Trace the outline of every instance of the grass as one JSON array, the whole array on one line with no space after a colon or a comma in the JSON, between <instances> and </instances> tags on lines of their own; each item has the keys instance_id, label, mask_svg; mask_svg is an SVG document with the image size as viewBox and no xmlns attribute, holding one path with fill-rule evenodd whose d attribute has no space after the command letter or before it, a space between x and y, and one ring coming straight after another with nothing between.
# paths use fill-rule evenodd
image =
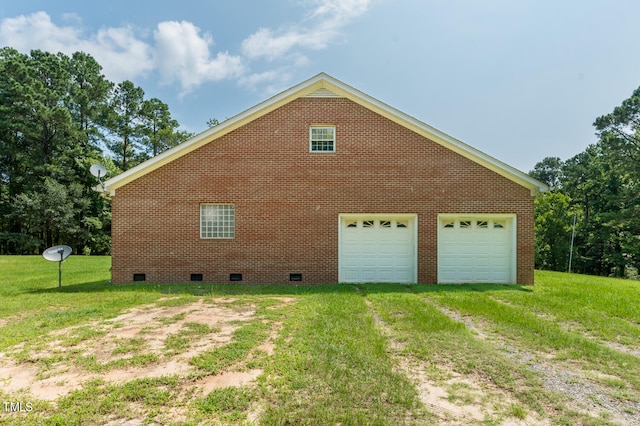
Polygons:
<instances>
[{"instance_id":1,"label":"grass","mask_svg":"<svg viewBox=\"0 0 640 426\"><path fill-rule=\"evenodd\" d=\"M204 372L208 374L217 374L226 368L245 359L249 354L251 350L267 338L267 324L260 321L254 321L249 324L242 327L236 330L230 343L221 347L205 352L191 359L190 363Z\"/></svg>"},{"instance_id":2,"label":"grass","mask_svg":"<svg viewBox=\"0 0 640 426\"><path fill-rule=\"evenodd\" d=\"M221 421L225 423L234 423L246 420L246 413L250 408L253 397L252 391L242 388L229 387L211 391L206 397L198 399L194 404L200 412L202 418L214 415Z\"/></svg>"},{"instance_id":3,"label":"grass","mask_svg":"<svg viewBox=\"0 0 640 426\"><path fill-rule=\"evenodd\" d=\"M292 308L282 337L281 350L276 353L274 361L265 372L268 376L276 378L268 382L271 391L263 393L269 402L262 421L266 424L398 424L418 409L415 389L407 378L394 369L393 361L387 356L387 343L377 330L373 319L362 297L350 287L339 287L314 289Z\"/></svg>"},{"instance_id":4,"label":"grass","mask_svg":"<svg viewBox=\"0 0 640 426\"><path fill-rule=\"evenodd\" d=\"M630 330L640 331L640 318L637 306L629 306L639 302L640 283L590 277L543 273L538 274L540 283L547 283L544 278L563 276L564 280L557 280L555 285L542 285L527 292L504 291L495 286L469 286L477 292L448 291L439 291L432 296L439 304L490 323L495 333L512 340L525 349L546 352L558 360L566 360L580 364L582 368L620 377L626 377L625 382L636 391L640 392L640 364L637 357L611 348L607 343L621 340L607 332L597 332L604 329L609 322L619 325L623 321L627 326L624 342L631 348L640 348L640 336ZM617 312L615 319L610 321L609 314ZM601 323L596 328L591 326L597 322ZM602 287L597 282L605 283Z\"/></svg>"},{"instance_id":5,"label":"grass","mask_svg":"<svg viewBox=\"0 0 640 426\"><path fill-rule=\"evenodd\" d=\"M188 380L174 376L128 380L118 385L97 378L52 403L34 398L23 391L8 393L0 389L0 400L32 402L32 413L0 414L0 424L98 424L138 419L145 423L174 424L243 424L253 419L264 425L297 424L434 424L461 419L445 418L426 403L418 379L443 390L447 402L461 408L477 406L484 416L463 422L492 425L510 421L531 423L605 425L640 417L640 282L536 271L536 286L494 285L464 285L452 286L375 284L320 286L153 285L147 284L116 286L109 284L110 258L72 256L63 263L63 288L57 288L57 266L38 257L0 257L0 350L21 364L37 366L42 378L53 377L62 361L99 375L115 368L136 368L157 364L164 357L183 356L195 342L221 330L188 320L183 312L156 319L161 328L172 326L159 356L148 352L141 335L112 342L112 360L104 362L81 347L104 336L105 330L94 324L105 324L128 309L150 304L175 309L200 300L229 309L255 309L253 317L235 324L229 340L187 360L196 371ZM586 412L570 396L549 387L538 364L568 371L594 386L620 410L611 414L592 396L593 413ZM217 389L201 394L192 385L202 377L256 368L264 371L255 384ZM273 355L257 350L277 330ZM42 352L53 341L60 347L46 356ZM283 304L284 295L292 301Z\"/></svg>"}]
</instances>

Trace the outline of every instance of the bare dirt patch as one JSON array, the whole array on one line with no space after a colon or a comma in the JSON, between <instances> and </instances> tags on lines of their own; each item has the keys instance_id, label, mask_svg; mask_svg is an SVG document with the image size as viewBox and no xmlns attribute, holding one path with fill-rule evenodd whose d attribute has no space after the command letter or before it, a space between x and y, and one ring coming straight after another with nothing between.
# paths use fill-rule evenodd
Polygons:
<instances>
[{"instance_id":1,"label":"bare dirt patch","mask_svg":"<svg viewBox=\"0 0 640 426\"><path fill-rule=\"evenodd\" d=\"M226 371L214 376L202 377L188 360L204 352L226 344L231 340L235 330L256 317L256 306L245 303L235 303L229 299L202 299L186 304L171 305L171 299L160 299L158 303L134 308L110 320L57 330L44 338L43 342L29 345L17 345L0 355L0 386L7 395L28 393L38 399L53 401L81 387L89 380L100 378L108 383L119 384L139 378L170 376L178 376L184 379L185 386L194 387L197 394L221 387L246 385L263 373L258 368L240 372ZM280 326L276 324L272 329L268 340L258 348L270 355L274 352L273 344ZM284 305L293 301L281 300Z\"/></svg>"}]
</instances>

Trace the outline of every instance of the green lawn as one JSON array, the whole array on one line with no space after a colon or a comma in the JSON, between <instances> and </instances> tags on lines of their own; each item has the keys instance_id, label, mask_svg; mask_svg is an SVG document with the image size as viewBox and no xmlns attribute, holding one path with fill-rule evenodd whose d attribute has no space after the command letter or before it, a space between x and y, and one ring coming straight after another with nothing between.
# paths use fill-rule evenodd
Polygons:
<instances>
[{"instance_id":1,"label":"green lawn","mask_svg":"<svg viewBox=\"0 0 640 426\"><path fill-rule=\"evenodd\" d=\"M127 421L155 424L380 425L413 424L640 424L640 282L536 271L536 286L494 285L399 285L385 284L317 286L162 285L142 284L119 286L109 284L110 258L72 256L63 263L63 288L57 288L57 265L36 257L0 257L0 354L0 373L13 374L20 368L31 372L37 384L64 388L69 372L86 374L87 380L53 399L38 398L27 382L21 390L0 374L0 400L30 404L27 412L12 412L0 404L0 424L115 424ZM210 382L243 375L254 379L207 387ZM136 315L149 317L139 328L133 328ZM220 318L208 324L201 313ZM134 372L158 372L142 377Z\"/></svg>"}]
</instances>

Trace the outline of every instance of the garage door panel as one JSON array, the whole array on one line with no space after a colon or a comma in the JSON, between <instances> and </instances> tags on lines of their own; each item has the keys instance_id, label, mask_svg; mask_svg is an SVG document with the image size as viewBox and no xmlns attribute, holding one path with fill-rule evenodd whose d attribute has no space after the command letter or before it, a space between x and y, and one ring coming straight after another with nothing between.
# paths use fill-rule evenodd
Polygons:
<instances>
[{"instance_id":1,"label":"garage door panel","mask_svg":"<svg viewBox=\"0 0 640 426\"><path fill-rule=\"evenodd\" d=\"M389 268L393 269L395 265L395 260L393 257L383 256L378 257L380 258L374 259L374 263L372 265L382 270L384 268Z\"/></svg>"},{"instance_id":2,"label":"garage door panel","mask_svg":"<svg viewBox=\"0 0 640 426\"><path fill-rule=\"evenodd\" d=\"M484 271L478 270L475 278L475 282L483 283L487 283L492 282L491 273L488 271Z\"/></svg>"},{"instance_id":3,"label":"garage door panel","mask_svg":"<svg viewBox=\"0 0 640 426\"><path fill-rule=\"evenodd\" d=\"M378 252L377 251L375 247L373 242L368 243L370 244L362 245L354 245L354 249L355 248L360 251L363 257L376 256Z\"/></svg>"},{"instance_id":4,"label":"garage door panel","mask_svg":"<svg viewBox=\"0 0 640 426\"><path fill-rule=\"evenodd\" d=\"M459 271L459 281L465 283L470 282L474 282L475 280L475 271L464 269ZM457 281L452 281L455 282Z\"/></svg>"},{"instance_id":5,"label":"garage door panel","mask_svg":"<svg viewBox=\"0 0 640 426\"><path fill-rule=\"evenodd\" d=\"M350 282L357 282L359 279L359 272L356 268L356 270L348 268L343 270L344 278L345 276L345 281Z\"/></svg>"},{"instance_id":6,"label":"garage door panel","mask_svg":"<svg viewBox=\"0 0 640 426\"><path fill-rule=\"evenodd\" d=\"M363 269L361 269L360 278L356 281L359 282L373 282L377 281L377 272L373 270Z\"/></svg>"},{"instance_id":7,"label":"garage door panel","mask_svg":"<svg viewBox=\"0 0 640 426\"><path fill-rule=\"evenodd\" d=\"M441 248L439 251L441 254L448 255L443 258L448 261L452 261L452 260L454 256L455 255L459 253L459 251L456 247L455 244L449 244Z\"/></svg>"},{"instance_id":8,"label":"garage door panel","mask_svg":"<svg viewBox=\"0 0 640 426\"><path fill-rule=\"evenodd\" d=\"M363 256L361 257L361 261L358 266L362 266L366 268L372 268L378 266L380 263L378 259L375 257L367 256ZM380 259L381 262L383 260L381 259Z\"/></svg>"},{"instance_id":9,"label":"garage door panel","mask_svg":"<svg viewBox=\"0 0 640 426\"><path fill-rule=\"evenodd\" d=\"M394 266L396 266L400 268L412 269L413 267L413 259L410 259L406 257L401 257L394 259Z\"/></svg>"},{"instance_id":10,"label":"garage door panel","mask_svg":"<svg viewBox=\"0 0 640 426\"><path fill-rule=\"evenodd\" d=\"M477 270L487 269L491 267L493 262L491 260L488 256L480 256L475 259L474 265Z\"/></svg>"},{"instance_id":11,"label":"garage door panel","mask_svg":"<svg viewBox=\"0 0 640 426\"><path fill-rule=\"evenodd\" d=\"M379 280L383 281L390 282L396 279L395 271L392 269L388 269L380 268L378 272L378 276Z\"/></svg>"},{"instance_id":12,"label":"garage door panel","mask_svg":"<svg viewBox=\"0 0 640 426\"><path fill-rule=\"evenodd\" d=\"M509 256L510 254L510 250L506 247L504 246L509 244L509 242L505 242L505 243L501 245L499 244L494 244L487 247L487 251L489 251L498 255L498 257Z\"/></svg>"},{"instance_id":13,"label":"garage door panel","mask_svg":"<svg viewBox=\"0 0 640 426\"><path fill-rule=\"evenodd\" d=\"M342 264L344 270L354 269L358 269L357 268L359 264L359 259L357 258L344 258Z\"/></svg>"},{"instance_id":14,"label":"garage door panel","mask_svg":"<svg viewBox=\"0 0 640 426\"><path fill-rule=\"evenodd\" d=\"M491 282L506 283L511 282L515 263L515 251L513 247L513 217L494 217L488 215L484 217L456 217L448 216L439 218L438 245L438 281L450 283L477 282Z\"/></svg>"},{"instance_id":15,"label":"garage door panel","mask_svg":"<svg viewBox=\"0 0 640 426\"><path fill-rule=\"evenodd\" d=\"M462 258L466 258L470 256L473 256L476 252L475 246L472 244L460 242L459 245L459 250L457 254Z\"/></svg>"},{"instance_id":16,"label":"garage door panel","mask_svg":"<svg viewBox=\"0 0 640 426\"><path fill-rule=\"evenodd\" d=\"M340 223L341 228L339 270L340 280L347 282L414 282L416 269L415 260L415 234L412 229L414 225L414 219L396 219L393 215L372 217L362 216L357 218L350 215L348 218L341 218Z\"/></svg>"}]
</instances>

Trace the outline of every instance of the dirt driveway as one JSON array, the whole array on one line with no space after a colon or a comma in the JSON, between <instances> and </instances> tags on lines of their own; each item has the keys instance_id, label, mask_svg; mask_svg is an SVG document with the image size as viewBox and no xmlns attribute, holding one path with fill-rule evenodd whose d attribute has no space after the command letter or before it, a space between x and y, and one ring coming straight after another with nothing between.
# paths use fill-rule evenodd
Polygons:
<instances>
[{"instance_id":1,"label":"dirt driveway","mask_svg":"<svg viewBox=\"0 0 640 426\"><path fill-rule=\"evenodd\" d=\"M43 400L55 405L55 401L93 380L100 380L107 384L121 384L138 379L176 376L183 389L182 394L193 400L216 389L249 384L262 374L262 369L248 367L247 362L258 353L268 356L273 353L275 340L281 324L256 317L256 305L231 298L203 299L186 303L180 298L164 298L153 304L133 308L118 316L105 321L96 321L89 324L61 329L47 335L42 341L27 347L23 344L15 345L0 355L0 382L3 392L23 400ZM255 321L264 323L267 327L266 339L255 346L245 359L238 360L217 374L208 374L194 365L193 359L214 349L228 345L237 330L243 326ZM292 303L294 298L276 298L272 303L277 307ZM185 413L173 412L170 421L183 421Z\"/></svg>"},{"instance_id":2,"label":"dirt driveway","mask_svg":"<svg viewBox=\"0 0 640 426\"><path fill-rule=\"evenodd\" d=\"M149 406L142 403L129 405L126 411L110 415L101 424L147 424L152 417L158 424L191 421L194 401L206 399L212 391L237 387L252 388L263 373L259 359L269 359L274 353L275 345L283 326L284 318L265 314L270 309L286 308L296 302L297 298L273 297L257 299L168 297L160 299L155 303L132 308L113 318L61 329L42 337L41 341L15 345L0 354L0 386L4 394L21 401L46 401L52 413L64 397L86 387L93 381L99 381L102 387L121 385L139 380L168 377L175 378L174 403L161 415L149 416ZM448 380L434 381L429 374L429 367L403 355L402 346L388 325L384 324L368 304L378 327L389 343L389 352L399 371L413 381L423 406L437 417L441 425L478 424L489 418L501 418L501 414L516 402L510 395L482 381L478 382L448 370ZM504 350L519 362L528 365L539 373L547 386L555 392L569 394L576 403L576 410L592 411L594 397L599 397L599 407L606 404L614 422L622 424L639 424L623 408L608 404L594 386L585 386L583 380L547 363L532 361L533 357L521 351L513 350L504 343ZM231 346L239 331L251 326L260 328L245 352L241 351L225 363L208 369L195 361L222 348ZM543 414L530 413L522 419L511 418L500 425L550 424ZM485 332L468 318L443 309L443 313L468 327L482 340L490 339ZM243 421L251 423L260 418L261 407L249 406ZM491 340L500 347L501 343L494 335Z\"/></svg>"}]
</instances>

